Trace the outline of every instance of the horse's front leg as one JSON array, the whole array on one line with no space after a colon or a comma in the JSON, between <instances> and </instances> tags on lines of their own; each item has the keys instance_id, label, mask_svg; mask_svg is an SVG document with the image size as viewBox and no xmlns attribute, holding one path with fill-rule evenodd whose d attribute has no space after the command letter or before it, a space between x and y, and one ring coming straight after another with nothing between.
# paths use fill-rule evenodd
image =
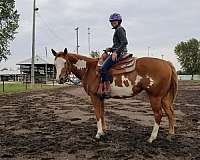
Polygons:
<instances>
[{"instance_id":1,"label":"horse's front leg","mask_svg":"<svg viewBox=\"0 0 200 160\"><path fill-rule=\"evenodd\" d=\"M102 126L103 132L105 133L107 129L107 126L105 121L104 112L104 102L102 99L101 104L101 108L100 106L101 110L101 114Z\"/></svg>"},{"instance_id":2,"label":"horse's front leg","mask_svg":"<svg viewBox=\"0 0 200 160\"><path fill-rule=\"evenodd\" d=\"M98 96L92 95L91 98L94 108L97 121L97 133L95 137L98 139L100 139L101 136L105 134L104 131L106 128L106 126L104 116L104 110L103 106L104 107L102 104L104 103L97 97Z\"/></svg>"}]
</instances>

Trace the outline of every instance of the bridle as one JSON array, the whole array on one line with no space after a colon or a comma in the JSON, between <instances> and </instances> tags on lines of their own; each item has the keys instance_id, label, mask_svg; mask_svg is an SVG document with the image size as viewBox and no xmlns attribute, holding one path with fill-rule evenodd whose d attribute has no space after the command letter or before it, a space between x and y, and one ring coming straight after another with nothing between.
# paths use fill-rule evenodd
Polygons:
<instances>
[{"instance_id":1,"label":"bridle","mask_svg":"<svg viewBox=\"0 0 200 160\"><path fill-rule=\"evenodd\" d=\"M73 82L69 77L69 75L70 75L72 71L71 71L73 64L73 62L72 64L68 58L64 58L66 59L65 66L67 68L68 68L66 72L67 72L66 75L66 80L67 80L78 86L78 84ZM84 78L85 79L88 69L86 66L86 70L84 74L81 79L82 83L83 83ZM69 69L69 73L68 71Z\"/></svg>"},{"instance_id":2,"label":"bridle","mask_svg":"<svg viewBox=\"0 0 200 160\"><path fill-rule=\"evenodd\" d=\"M70 59L66 58L65 66L66 68L69 68L69 72L68 73L68 69L67 69L66 73L67 71L66 75L68 75L66 77L68 77L69 74L70 76L71 72L72 64L69 60Z\"/></svg>"}]
</instances>

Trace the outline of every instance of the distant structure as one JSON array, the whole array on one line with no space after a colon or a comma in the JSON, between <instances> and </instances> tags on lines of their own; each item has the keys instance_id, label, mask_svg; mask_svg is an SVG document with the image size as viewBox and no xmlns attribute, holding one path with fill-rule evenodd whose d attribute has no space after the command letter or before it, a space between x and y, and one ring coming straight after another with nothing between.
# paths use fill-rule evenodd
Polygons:
<instances>
[{"instance_id":1,"label":"distant structure","mask_svg":"<svg viewBox=\"0 0 200 160\"><path fill-rule=\"evenodd\" d=\"M55 78L55 73L54 75L55 69L55 68L54 64L43 59L37 55L36 54L34 61L35 62L34 65L35 77L35 82L38 83L44 82L51 80ZM20 66L20 74L23 75L22 78L23 81L26 81L31 82L31 70L32 58L28 58L30 59L27 59L16 64Z\"/></svg>"},{"instance_id":2,"label":"distant structure","mask_svg":"<svg viewBox=\"0 0 200 160\"><path fill-rule=\"evenodd\" d=\"M21 74L19 70L10 70L6 68L4 68L0 70L0 81L4 81L2 80L7 81L20 81L21 77Z\"/></svg>"}]
</instances>

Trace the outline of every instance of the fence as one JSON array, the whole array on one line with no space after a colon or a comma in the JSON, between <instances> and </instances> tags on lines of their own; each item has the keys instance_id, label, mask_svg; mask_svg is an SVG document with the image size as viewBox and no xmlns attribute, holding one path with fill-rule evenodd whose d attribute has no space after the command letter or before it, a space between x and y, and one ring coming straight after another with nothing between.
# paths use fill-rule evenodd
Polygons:
<instances>
[{"instance_id":1,"label":"fence","mask_svg":"<svg viewBox=\"0 0 200 160\"><path fill-rule=\"evenodd\" d=\"M0 79L3 81L0 81L0 93L3 92L17 92L30 90L34 89L49 88L61 86L71 85L78 85L80 84L80 80L73 75L71 75L66 79L66 83L61 85L56 82L55 79L50 79L46 82L47 81L42 78L44 77L38 78L38 82L37 80L35 84L33 87L30 81L30 79L26 78L22 79L24 80L20 82L13 81L9 81L5 78Z\"/></svg>"},{"instance_id":2,"label":"fence","mask_svg":"<svg viewBox=\"0 0 200 160\"><path fill-rule=\"evenodd\" d=\"M48 84L44 83L37 83L33 85L29 82L28 81L22 82L7 81L3 80L4 81L0 82L0 93L3 92L17 92L30 90L34 89L49 88L55 87L58 86L54 81L55 80L49 81L48 80Z\"/></svg>"},{"instance_id":3,"label":"fence","mask_svg":"<svg viewBox=\"0 0 200 160\"><path fill-rule=\"evenodd\" d=\"M181 80L191 80L192 76L193 75L178 75L178 79ZM200 75L194 75L193 80L200 80Z\"/></svg>"}]
</instances>

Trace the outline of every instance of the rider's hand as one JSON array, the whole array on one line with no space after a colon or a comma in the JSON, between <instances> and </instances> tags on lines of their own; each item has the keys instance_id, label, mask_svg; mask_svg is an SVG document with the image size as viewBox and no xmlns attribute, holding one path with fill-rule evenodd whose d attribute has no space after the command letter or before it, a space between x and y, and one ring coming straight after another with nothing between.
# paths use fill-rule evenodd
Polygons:
<instances>
[{"instance_id":1,"label":"rider's hand","mask_svg":"<svg viewBox=\"0 0 200 160\"><path fill-rule=\"evenodd\" d=\"M112 54L112 59L113 61L117 61L117 54L118 53L114 52Z\"/></svg>"},{"instance_id":2,"label":"rider's hand","mask_svg":"<svg viewBox=\"0 0 200 160\"><path fill-rule=\"evenodd\" d=\"M105 51L107 52L111 52L111 48L106 48Z\"/></svg>"}]
</instances>

